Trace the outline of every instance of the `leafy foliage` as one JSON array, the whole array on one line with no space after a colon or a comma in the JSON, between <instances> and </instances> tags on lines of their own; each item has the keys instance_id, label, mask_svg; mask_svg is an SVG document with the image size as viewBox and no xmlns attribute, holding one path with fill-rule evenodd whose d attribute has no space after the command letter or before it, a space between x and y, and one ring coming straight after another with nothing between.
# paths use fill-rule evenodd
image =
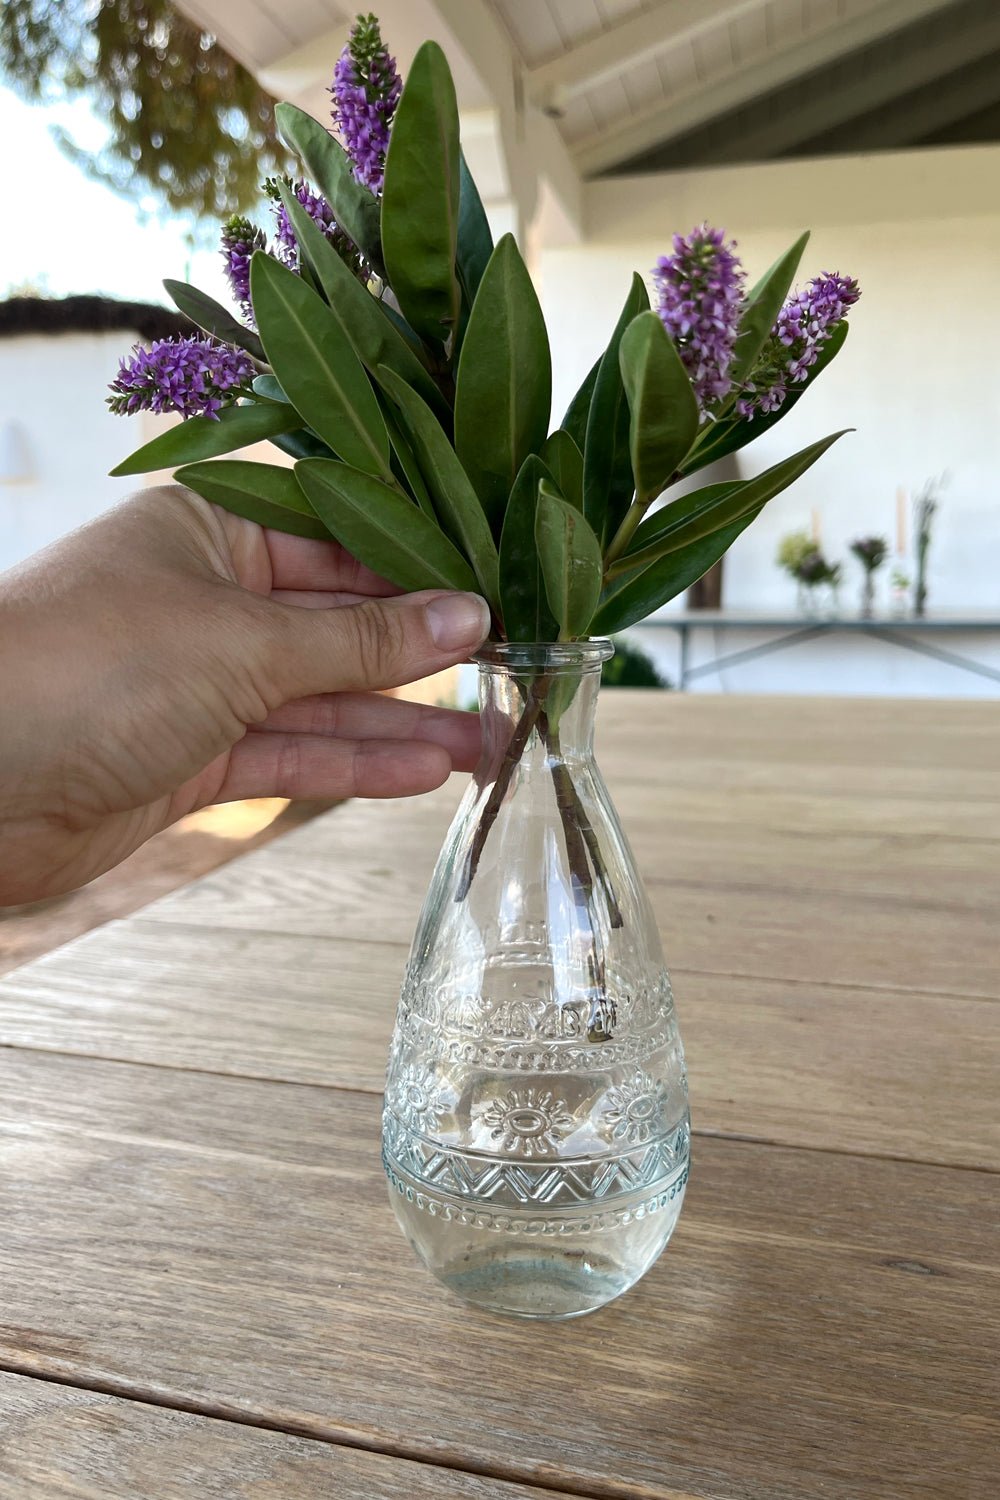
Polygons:
<instances>
[{"instance_id":1,"label":"leafy foliage","mask_svg":"<svg viewBox=\"0 0 1000 1500\"><path fill-rule=\"evenodd\" d=\"M185 463L180 476L218 503L271 525L315 535L321 526L373 569L404 588L478 589L491 605L496 637L520 642L566 640L626 629L684 590L714 564L771 499L799 477L841 434L821 439L753 478L707 486L652 508L676 480L741 447L779 420L842 346L847 323L832 325L779 411L742 401L767 347L774 359L776 321L804 248L805 236L783 255L733 313L733 365L739 379L712 407L699 394L713 379L694 367L692 339L670 332L637 273L605 350L583 382L560 426L550 432L551 366L545 322L528 272L511 235L493 246L488 221L461 150L453 83L441 48L429 42L417 51L391 126L381 195L360 183L350 157L327 129L289 104L278 106L279 127L371 269L367 285L350 269L291 189L278 185L297 253L290 265L257 248L249 265L254 332L193 288L167 283L175 302L200 326L248 351L261 372L217 421L188 421L133 456L118 472L136 472L153 460ZM242 431L268 438L298 461L293 469L213 459L236 448Z\"/></svg>"},{"instance_id":2,"label":"leafy foliage","mask_svg":"<svg viewBox=\"0 0 1000 1500\"><path fill-rule=\"evenodd\" d=\"M29 99L84 94L111 130L106 147L94 154L81 149L65 133L57 134L61 148L88 172L128 197L141 198L152 190L173 210L220 218L258 202L260 178L286 170L289 160L275 133L272 96L208 34L184 17L166 0L101 0L95 9L91 0L5 0L0 7L0 72Z\"/></svg>"}]
</instances>

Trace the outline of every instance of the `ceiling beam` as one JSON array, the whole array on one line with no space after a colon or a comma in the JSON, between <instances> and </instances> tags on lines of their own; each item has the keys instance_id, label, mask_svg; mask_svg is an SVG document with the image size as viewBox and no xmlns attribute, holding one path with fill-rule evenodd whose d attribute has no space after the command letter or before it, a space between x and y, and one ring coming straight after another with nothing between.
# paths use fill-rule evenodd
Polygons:
<instances>
[{"instance_id":1,"label":"ceiling beam","mask_svg":"<svg viewBox=\"0 0 1000 1500\"><path fill-rule=\"evenodd\" d=\"M776 108L772 118L755 127L740 128L738 138L712 154L714 162L754 159L765 160L832 130L838 126L935 82L1000 48L1000 10L973 25L966 25L942 35L940 31L889 65L863 70L840 68L844 82L831 80L822 87L805 92L801 104L790 101ZM1000 93L1000 78L994 77L995 95Z\"/></svg>"},{"instance_id":2,"label":"ceiling beam","mask_svg":"<svg viewBox=\"0 0 1000 1500\"><path fill-rule=\"evenodd\" d=\"M760 0L662 0L655 9L637 13L576 45L562 55L528 70L527 87L529 97L544 109L556 112L572 97L659 53L691 42L720 24L738 19L742 15L760 9Z\"/></svg>"},{"instance_id":3,"label":"ceiling beam","mask_svg":"<svg viewBox=\"0 0 1000 1500\"><path fill-rule=\"evenodd\" d=\"M601 172L692 129L825 64L868 45L931 14L954 6L958 0L883 0L849 19L831 24L804 40L773 49L763 60L738 67L714 84L698 83L578 144L572 155L584 176Z\"/></svg>"},{"instance_id":4,"label":"ceiling beam","mask_svg":"<svg viewBox=\"0 0 1000 1500\"><path fill-rule=\"evenodd\" d=\"M901 149L1000 102L1000 56L994 55L972 68L964 69L923 91L917 99L902 98L870 119L866 118L850 125L850 151L855 152Z\"/></svg>"}]
</instances>

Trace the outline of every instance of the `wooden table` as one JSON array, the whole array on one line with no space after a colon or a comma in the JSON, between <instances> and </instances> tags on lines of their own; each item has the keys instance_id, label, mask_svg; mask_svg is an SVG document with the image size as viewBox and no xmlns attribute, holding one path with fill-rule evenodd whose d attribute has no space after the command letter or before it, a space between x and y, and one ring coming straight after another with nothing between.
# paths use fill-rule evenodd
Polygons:
<instances>
[{"instance_id":1,"label":"wooden table","mask_svg":"<svg viewBox=\"0 0 1000 1500\"><path fill-rule=\"evenodd\" d=\"M413 804L351 804L10 976L0 990L0 1500L379 1500L551 1500L556 1494L634 1500L994 1500L1000 1491L1000 1233L998 1229L1000 1006L1000 704L698 698L623 692L605 695L601 759L648 880L673 969L689 1059L696 1138L691 1189L674 1243L644 1282L621 1302L576 1324L531 1326L495 1319L454 1302L418 1267L394 1226L378 1159L379 1090L405 948L459 784Z\"/></svg>"}]
</instances>

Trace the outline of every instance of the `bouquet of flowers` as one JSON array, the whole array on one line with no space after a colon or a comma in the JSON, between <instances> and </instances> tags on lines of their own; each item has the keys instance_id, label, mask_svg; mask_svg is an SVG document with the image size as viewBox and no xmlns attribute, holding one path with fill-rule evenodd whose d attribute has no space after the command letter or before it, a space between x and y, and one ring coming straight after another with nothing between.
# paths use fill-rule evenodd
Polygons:
<instances>
[{"instance_id":1,"label":"bouquet of flowers","mask_svg":"<svg viewBox=\"0 0 1000 1500\"><path fill-rule=\"evenodd\" d=\"M267 183L275 221L271 235L242 216L228 220L221 241L238 316L186 283L166 281L167 292L203 333L138 349L122 364L109 401L114 412L177 411L186 419L117 466L120 476L178 465L175 477L204 497L254 521L299 534L334 537L364 563L402 588L476 590L490 602L495 639L513 642L566 641L623 631L683 591L715 563L772 498L807 470L841 434L824 437L753 478L706 485L653 509L664 492L755 437L787 413L843 346L857 282L835 273L818 276L799 292L790 290L808 235L803 235L750 290L733 242L706 224L675 240L653 271L655 306L636 273L606 348L587 374L559 425L550 431L551 359L545 323L528 271L510 234L495 243L461 149L455 88L444 53L433 41L420 46L403 86L371 15L359 17L334 73L332 131L293 105L277 105L279 133L303 166L304 177ZM557 730L559 706L541 678L526 684L522 745L533 728ZM264 438L295 459L294 467L221 457Z\"/></svg>"},{"instance_id":2,"label":"bouquet of flowers","mask_svg":"<svg viewBox=\"0 0 1000 1500\"><path fill-rule=\"evenodd\" d=\"M887 538L876 536L856 538L850 545L850 549L863 568L865 577L861 603L861 614L863 618L870 618L874 610L874 575L889 555L889 544Z\"/></svg>"}]
</instances>

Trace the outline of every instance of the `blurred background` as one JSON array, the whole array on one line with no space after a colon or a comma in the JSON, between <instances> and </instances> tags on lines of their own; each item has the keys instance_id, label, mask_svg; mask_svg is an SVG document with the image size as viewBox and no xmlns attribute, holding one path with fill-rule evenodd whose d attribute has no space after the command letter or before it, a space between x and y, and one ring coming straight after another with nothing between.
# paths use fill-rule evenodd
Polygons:
<instances>
[{"instance_id":1,"label":"blurred background","mask_svg":"<svg viewBox=\"0 0 1000 1500\"><path fill-rule=\"evenodd\" d=\"M614 670L617 681L702 691L994 697L1000 688L1000 406L991 339L1000 332L1000 7L995 0L381 0L382 31L404 74L419 41L434 36L448 51L459 91L464 146L496 233L513 228L525 249L548 318L555 368L554 420L607 340L634 268L646 276L678 232L706 219L735 235L752 280L806 227L812 230L803 277L834 269L858 277L864 291L844 354L788 419L738 455L739 473L751 474L832 429L858 429L763 514L703 584L632 635ZM183 329L160 285L164 275L182 278L229 302L218 250L219 220L232 211L258 212L260 178L289 166L273 133L273 100L286 97L329 121L328 83L354 13L325 0L6 0L0 12L0 109L8 228L0 243L0 567L6 567L120 499L135 483L106 477L109 469L168 419L111 417L104 406L107 384L130 345ZM289 810L271 805L199 814L209 863L224 838L243 848ZM423 691L465 705L473 695L472 671ZM150 890L131 872L132 905L158 893L159 865Z\"/></svg>"}]
</instances>

